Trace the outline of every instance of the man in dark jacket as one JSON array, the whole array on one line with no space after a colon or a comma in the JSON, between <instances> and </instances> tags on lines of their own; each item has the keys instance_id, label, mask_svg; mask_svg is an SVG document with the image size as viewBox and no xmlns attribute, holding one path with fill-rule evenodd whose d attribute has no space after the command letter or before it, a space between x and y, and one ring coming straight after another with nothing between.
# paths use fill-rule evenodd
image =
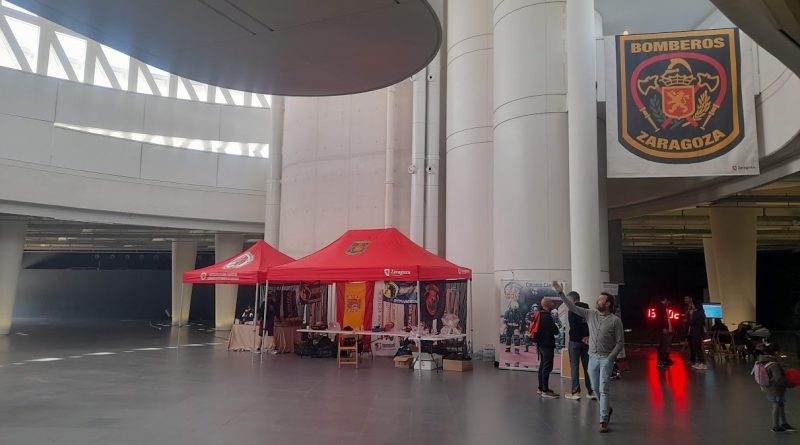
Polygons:
<instances>
[{"instance_id":1,"label":"man in dark jacket","mask_svg":"<svg viewBox=\"0 0 800 445\"><path fill-rule=\"evenodd\" d=\"M692 368L699 370L707 370L708 368L705 362L705 354L703 348L703 340L705 337L706 316L702 304L698 301L690 300L688 315L688 321L689 325L688 332L688 340L690 351L690 360L692 363Z\"/></svg>"},{"instance_id":2,"label":"man in dark jacket","mask_svg":"<svg viewBox=\"0 0 800 445\"><path fill-rule=\"evenodd\" d=\"M587 322L584 318L574 312L569 312L568 316L569 332L569 341L568 348L570 361L572 386L570 394L565 395L566 399L577 400L581 399L580 376L580 367L582 363L584 371L585 383L589 399L596 399L589 377L588 366L589 357L588 354L589 347L588 346L589 330ZM572 291L566 295L576 306L588 309L589 307L586 303L580 302L580 296L578 292Z\"/></svg>"},{"instance_id":3,"label":"man in dark jacket","mask_svg":"<svg viewBox=\"0 0 800 445\"><path fill-rule=\"evenodd\" d=\"M555 306L554 301L550 298L546 297L541 300L541 308L539 314L540 319L538 330L535 336L534 341L536 342L540 360L539 369L539 382L538 393L544 398L558 398L559 394L556 393L549 388L549 376L553 369L555 346L555 337L560 333L552 317L551 312Z\"/></svg>"},{"instance_id":4,"label":"man in dark jacket","mask_svg":"<svg viewBox=\"0 0 800 445\"><path fill-rule=\"evenodd\" d=\"M669 357L669 350L671 345L673 330L672 321L669 317L668 309L669 299L665 296L661 298L656 310L656 326L658 330L659 340L657 355L657 366L663 368L672 364L673 362Z\"/></svg>"}]
</instances>

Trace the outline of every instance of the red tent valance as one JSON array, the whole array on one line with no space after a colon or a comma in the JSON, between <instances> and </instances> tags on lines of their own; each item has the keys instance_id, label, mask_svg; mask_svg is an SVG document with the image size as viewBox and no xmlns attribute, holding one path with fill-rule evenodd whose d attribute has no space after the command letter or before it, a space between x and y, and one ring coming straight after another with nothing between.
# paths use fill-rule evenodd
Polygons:
<instances>
[{"instance_id":1,"label":"red tent valance","mask_svg":"<svg viewBox=\"0 0 800 445\"><path fill-rule=\"evenodd\" d=\"M270 268L292 262L292 258L280 252L262 240L258 240L253 246L241 253L211 266L183 273L183 283L231 284L249 284L264 283L267 278L267 272Z\"/></svg>"},{"instance_id":2,"label":"red tent valance","mask_svg":"<svg viewBox=\"0 0 800 445\"><path fill-rule=\"evenodd\" d=\"M453 264L427 251L410 240L396 229L350 230L326 247L299 260L270 269L267 274L269 282L283 282L318 281L330 283L336 281L373 281L394 280L401 281L461 279L469 279L473 276L470 269Z\"/></svg>"}]
</instances>

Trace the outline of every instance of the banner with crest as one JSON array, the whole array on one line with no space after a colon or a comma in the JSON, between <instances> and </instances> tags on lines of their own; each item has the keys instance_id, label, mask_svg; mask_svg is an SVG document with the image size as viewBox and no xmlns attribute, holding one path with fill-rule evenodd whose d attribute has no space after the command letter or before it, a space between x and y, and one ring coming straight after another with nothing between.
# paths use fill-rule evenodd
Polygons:
<instances>
[{"instance_id":1,"label":"banner with crest","mask_svg":"<svg viewBox=\"0 0 800 445\"><path fill-rule=\"evenodd\" d=\"M731 175L754 175L759 173L750 43L741 45L738 29L718 29L682 32L617 36L606 40L606 116L608 177L677 177Z\"/></svg>"}]
</instances>

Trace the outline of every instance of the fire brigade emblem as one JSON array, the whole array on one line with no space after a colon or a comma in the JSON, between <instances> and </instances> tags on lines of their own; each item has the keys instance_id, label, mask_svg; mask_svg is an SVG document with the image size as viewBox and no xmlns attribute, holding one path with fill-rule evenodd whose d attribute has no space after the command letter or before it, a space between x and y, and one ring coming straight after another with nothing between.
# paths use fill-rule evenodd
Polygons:
<instances>
[{"instance_id":1,"label":"fire brigade emblem","mask_svg":"<svg viewBox=\"0 0 800 445\"><path fill-rule=\"evenodd\" d=\"M696 163L719 157L732 149L744 138L744 128L741 96L738 35L736 30L714 30L660 34L618 36L618 85L619 141L630 152L648 160L664 163Z\"/></svg>"}]
</instances>

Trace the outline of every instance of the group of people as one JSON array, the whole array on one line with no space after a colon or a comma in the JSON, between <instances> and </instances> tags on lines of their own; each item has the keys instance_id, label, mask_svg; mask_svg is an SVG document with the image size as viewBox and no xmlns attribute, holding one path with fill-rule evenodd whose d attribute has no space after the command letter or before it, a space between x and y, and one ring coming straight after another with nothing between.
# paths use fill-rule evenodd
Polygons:
<instances>
[{"instance_id":1,"label":"group of people","mask_svg":"<svg viewBox=\"0 0 800 445\"><path fill-rule=\"evenodd\" d=\"M701 302L685 295L684 300L685 310L683 314L683 323L690 352L690 363L692 368L698 370L708 370L703 349L703 341L705 337L706 315ZM677 320L670 316L669 309L669 298L665 296L661 298L656 311L656 326L659 331L659 339L657 353L657 367L664 369L675 363L669 357L670 349L673 339L679 328Z\"/></svg>"},{"instance_id":2,"label":"group of people","mask_svg":"<svg viewBox=\"0 0 800 445\"><path fill-rule=\"evenodd\" d=\"M581 398L581 392L579 378L579 366L583 364L588 399L599 399L600 407L600 432L608 432L613 409L609 399L610 381L616 359L623 349L624 341L622 320L614 314L616 301L612 295L602 292L597 300L595 309L590 309L588 305L580 302L580 295L574 291L565 296L562 286L556 281L551 284L559 297L569 310L569 349L572 375L572 392L565 397L576 401ZM549 376L552 371L555 349L555 339L558 329L550 314L556 302L547 297L542 300L537 331L534 340L540 355L539 382L537 393L544 398L556 398L561 397L549 387Z\"/></svg>"}]
</instances>

